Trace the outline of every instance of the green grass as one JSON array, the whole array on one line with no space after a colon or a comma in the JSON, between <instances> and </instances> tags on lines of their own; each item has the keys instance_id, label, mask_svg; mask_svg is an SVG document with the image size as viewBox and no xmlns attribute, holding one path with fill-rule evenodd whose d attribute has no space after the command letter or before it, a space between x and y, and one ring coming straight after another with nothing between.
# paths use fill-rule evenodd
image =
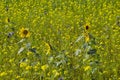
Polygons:
<instances>
[{"instance_id":1,"label":"green grass","mask_svg":"<svg viewBox=\"0 0 120 80\"><path fill-rule=\"evenodd\" d=\"M94 0L0 0L0 7L0 80L59 80L116 80L120 80L120 22L120 5L119 7L120 1L118 0L98 0L100 1ZM24 38L20 37L19 31L20 32L21 27L28 28L30 33L30 37ZM85 28L88 24L89 28L87 31ZM90 40L86 43L86 39L90 37Z\"/></svg>"}]
</instances>

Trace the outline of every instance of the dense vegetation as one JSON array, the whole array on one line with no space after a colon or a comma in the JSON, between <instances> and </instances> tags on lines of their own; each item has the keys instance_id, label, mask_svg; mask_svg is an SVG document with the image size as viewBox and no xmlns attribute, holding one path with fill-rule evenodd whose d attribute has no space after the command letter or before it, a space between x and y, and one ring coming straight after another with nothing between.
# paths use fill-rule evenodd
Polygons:
<instances>
[{"instance_id":1,"label":"dense vegetation","mask_svg":"<svg viewBox=\"0 0 120 80\"><path fill-rule=\"evenodd\" d=\"M120 0L0 0L0 80L120 80L120 23Z\"/></svg>"}]
</instances>

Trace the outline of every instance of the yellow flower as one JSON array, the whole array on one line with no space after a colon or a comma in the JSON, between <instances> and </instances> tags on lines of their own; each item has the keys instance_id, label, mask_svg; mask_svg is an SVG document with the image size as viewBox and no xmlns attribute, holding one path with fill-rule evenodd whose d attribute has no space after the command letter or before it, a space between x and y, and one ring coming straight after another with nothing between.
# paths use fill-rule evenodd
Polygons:
<instances>
[{"instance_id":1,"label":"yellow flower","mask_svg":"<svg viewBox=\"0 0 120 80\"><path fill-rule=\"evenodd\" d=\"M16 78L17 79L21 77L17 75Z\"/></svg>"},{"instance_id":2,"label":"yellow flower","mask_svg":"<svg viewBox=\"0 0 120 80\"><path fill-rule=\"evenodd\" d=\"M68 74L68 71L64 71L64 74Z\"/></svg>"},{"instance_id":3,"label":"yellow flower","mask_svg":"<svg viewBox=\"0 0 120 80\"><path fill-rule=\"evenodd\" d=\"M88 30L89 28L88 24L87 26L86 24L85 29Z\"/></svg>"},{"instance_id":4,"label":"yellow flower","mask_svg":"<svg viewBox=\"0 0 120 80\"><path fill-rule=\"evenodd\" d=\"M41 68L38 66L41 66L39 62L32 68L36 71L37 71Z\"/></svg>"},{"instance_id":5,"label":"yellow flower","mask_svg":"<svg viewBox=\"0 0 120 80\"><path fill-rule=\"evenodd\" d=\"M55 77L59 76L59 74L57 70L53 70L52 73L54 74L54 78Z\"/></svg>"},{"instance_id":6,"label":"yellow flower","mask_svg":"<svg viewBox=\"0 0 120 80\"><path fill-rule=\"evenodd\" d=\"M23 62L21 62L20 65L21 68L23 68L27 66L27 63Z\"/></svg>"},{"instance_id":7,"label":"yellow flower","mask_svg":"<svg viewBox=\"0 0 120 80\"><path fill-rule=\"evenodd\" d=\"M51 51L50 45L48 43L44 42L46 50L45 48L45 51L47 55L50 54L50 49Z\"/></svg>"},{"instance_id":8,"label":"yellow flower","mask_svg":"<svg viewBox=\"0 0 120 80\"><path fill-rule=\"evenodd\" d=\"M88 23L84 26L85 30L84 32L85 42L89 42L90 38L89 35L89 31L88 31L90 27L89 24L90 23Z\"/></svg>"},{"instance_id":9,"label":"yellow flower","mask_svg":"<svg viewBox=\"0 0 120 80\"><path fill-rule=\"evenodd\" d=\"M10 70L7 72L12 73L13 73L13 70Z\"/></svg>"},{"instance_id":10,"label":"yellow flower","mask_svg":"<svg viewBox=\"0 0 120 80\"><path fill-rule=\"evenodd\" d=\"M29 51L30 52L27 52L28 57L29 56L34 54L33 53Z\"/></svg>"},{"instance_id":11,"label":"yellow flower","mask_svg":"<svg viewBox=\"0 0 120 80\"><path fill-rule=\"evenodd\" d=\"M90 69L91 67L90 66L86 66L85 68L84 66L84 71L86 71Z\"/></svg>"},{"instance_id":12,"label":"yellow flower","mask_svg":"<svg viewBox=\"0 0 120 80\"><path fill-rule=\"evenodd\" d=\"M88 23L84 25L85 31L88 31L90 28L90 23Z\"/></svg>"},{"instance_id":13,"label":"yellow flower","mask_svg":"<svg viewBox=\"0 0 120 80\"><path fill-rule=\"evenodd\" d=\"M46 64L42 66L41 67L41 68L44 72L48 67L48 65Z\"/></svg>"},{"instance_id":14,"label":"yellow flower","mask_svg":"<svg viewBox=\"0 0 120 80\"><path fill-rule=\"evenodd\" d=\"M20 37L25 38L26 37L30 37L30 33L27 28L21 28L19 33L20 35Z\"/></svg>"},{"instance_id":15,"label":"yellow flower","mask_svg":"<svg viewBox=\"0 0 120 80\"><path fill-rule=\"evenodd\" d=\"M26 66L26 70L29 70L33 67L30 66Z\"/></svg>"},{"instance_id":16,"label":"yellow flower","mask_svg":"<svg viewBox=\"0 0 120 80\"><path fill-rule=\"evenodd\" d=\"M1 71L0 76L6 76L8 74L6 72L2 72Z\"/></svg>"},{"instance_id":17,"label":"yellow flower","mask_svg":"<svg viewBox=\"0 0 120 80\"><path fill-rule=\"evenodd\" d=\"M9 60L10 63L14 62L14 58L10 59Z\"/></svg>"},{"instance_id":18,"label":"yellow flower","mask_svg":"<svg viewBox=\"0 0 120 80\"><path fill-rule=\"evenodd\" d=\"M39 68L38 66L34 66L33 68L36 72Z\"/></svg>"}]
</instances>

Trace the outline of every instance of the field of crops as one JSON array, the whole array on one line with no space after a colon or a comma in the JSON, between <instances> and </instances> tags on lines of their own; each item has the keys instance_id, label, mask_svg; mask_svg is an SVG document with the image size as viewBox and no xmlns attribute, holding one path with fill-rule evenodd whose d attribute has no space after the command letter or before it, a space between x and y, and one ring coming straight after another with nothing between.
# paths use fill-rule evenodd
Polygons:
<instances>
[{"instance_id":1,"label":"field of crops","mask_svg":"<svg viewBox=\"0 0 120 80\"><path fill-rule=\"evenodd\" d=\"M0 80L120 80L120 22L120 0L0 0Z\"/></svg>"}]
</instances>

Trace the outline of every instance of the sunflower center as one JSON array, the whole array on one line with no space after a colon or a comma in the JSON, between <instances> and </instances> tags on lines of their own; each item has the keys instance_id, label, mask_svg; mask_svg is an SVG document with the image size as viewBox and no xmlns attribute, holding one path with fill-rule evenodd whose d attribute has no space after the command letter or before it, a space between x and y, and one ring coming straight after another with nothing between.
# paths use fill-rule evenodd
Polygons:
<instances>
[{"instance_id":1,"label":"sunflower center","mask_svg":"<svg viewBox=\"0 0 120 80\"><path fill-rule=\"evenodd\" d=\"M27 29L26 31L25 29L23 32L24 35L27 35L28 33Z\"/></svg>"},{"instance_id":2,"label":"sunflower center","mask_svg":"<svg viewBox=\"0 0 120 80\"><path fill-rule=\"evenodd\" d=\"M90 29L89 28L88 24L86 27L86 30Z\"/></svg>"}]
</instances>

